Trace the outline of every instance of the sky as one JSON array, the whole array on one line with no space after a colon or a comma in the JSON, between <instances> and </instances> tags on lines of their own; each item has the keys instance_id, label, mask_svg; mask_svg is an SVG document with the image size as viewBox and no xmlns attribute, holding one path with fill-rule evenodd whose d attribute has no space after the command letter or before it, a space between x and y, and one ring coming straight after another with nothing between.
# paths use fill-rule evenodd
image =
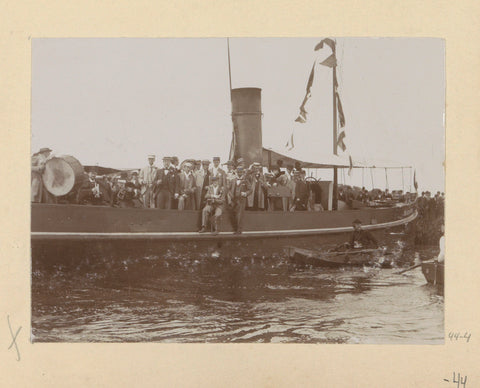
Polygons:
<instances>
[{"instance_id":1,"label":"sky","mask_svg":"<svg viewBox=\"0 0 480 388\"><path fill-rule=\"evenodd\" d=\"M226 38L154 39L125 38L93 39L34 39L32 46L32 153L43 147L51 147L56 155L70 154L86 165L96 164L117 168L138 168L145 165L147 154L156 154L159 161L164 155L200 159L218 156L227 160L232 130ZM337 48L339 90L346 119L347 151L355 160L391 161L415 168L420 190L444 191L445 132L444 127L445 95L445 52L443 40L430 38L336 38ZM258 87L262 89L262 130L264 146L282 150L293 130L297 150L313 161L332 149L332 71L326 67L317 65L311 99L307 105L308 119L306 124L295 123L305 92L306 83L315 58L330 53L313 51L320 38L231 38L230 43L232 87ZM386 187L384 169L371 171L354 170L351 177L345 172L339 174L341 183L371 186L373 177L375 187ZM388 177L389 189L410 189L411 175L409 170L404 171L403 185L401 170L391 170ZM318 172L325 179L331 178L330 171Z\"/></svg>"}]
</instances>

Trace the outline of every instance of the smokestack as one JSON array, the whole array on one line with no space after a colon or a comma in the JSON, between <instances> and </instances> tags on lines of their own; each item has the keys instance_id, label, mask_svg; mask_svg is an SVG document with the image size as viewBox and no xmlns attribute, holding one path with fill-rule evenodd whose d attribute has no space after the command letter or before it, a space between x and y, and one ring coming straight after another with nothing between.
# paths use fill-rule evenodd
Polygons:
<instances>
[{"instance_id":1,"label":"smokestack","mask_svg":"<svg viewBox=\"0 0 480 388\"><path fill-rule=\"evenodd\" d=\"M262 139L261 118L262 114L261 109L261 88L237 88L232 90L231 94L232 100L232 117L236 142L234 153L236 161L240 157L244 159L247 166L254 162L262 163Z\"/></svg>"}]
</instances>

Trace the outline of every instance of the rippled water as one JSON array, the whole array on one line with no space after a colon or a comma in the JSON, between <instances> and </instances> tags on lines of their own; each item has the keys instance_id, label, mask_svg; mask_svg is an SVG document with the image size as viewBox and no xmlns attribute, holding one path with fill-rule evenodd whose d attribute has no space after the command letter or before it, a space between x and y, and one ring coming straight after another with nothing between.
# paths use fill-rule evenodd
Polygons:
<instances>
[{"instance_id":1,"label":"rippled water","mask_svg":"<svg viewBox=\"0 0 480 388\"><path fill-rule=\"evenodd\" d=\"M117 258L94 262L81 260L70 266L55 265L48 268L33 264L32 285L32 335L34 341L102 342L143 341L172 342L286 342L309 343L444 343L444 299L439 289L427 284L419 268L401 275L395 274L398 269L364 268L333 269L301 267L291 263L287 257L227 259L215 254L209 256L177 257L140 256L122 258L120 251ZM397 252L397 262L408 266L418 256L430 258L435 254L434 248L417 252L411 251Z\"/></svg>"}]
</instances>

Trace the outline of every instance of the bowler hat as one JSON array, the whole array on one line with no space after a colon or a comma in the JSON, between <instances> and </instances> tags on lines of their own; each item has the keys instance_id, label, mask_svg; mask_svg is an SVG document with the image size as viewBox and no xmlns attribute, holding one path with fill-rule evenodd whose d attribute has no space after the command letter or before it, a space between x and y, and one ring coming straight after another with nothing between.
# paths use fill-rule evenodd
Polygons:
<instances>
[{"instance_id":1,"label":"bowler hat","mask_svg":"<svg viewBox=\"0 0 480 388\"><path fill-rule=\"evenodd\" d=\"M38 153L51 152L53 151L51 149L47 147L44 147L40 149Z\"/></svg>"},{"instance_id":2,"label":"bowler hat","mask_svg":"<svg viewBox=\"0 0 480 388\"><path fill-rule=\"evenodd\" d=\"M165 161L171 161L172 159L172 158L168 156L164 156L163 159Z\"/></svg>"},{"instance_id":3,"label":"bowler hat","mask_svg":"<svg viewBox=\"0 0 480 388\"><path fill-rule=\"evenodd\" d=\"M213 157L213 161L220 161L220 157Z\"/></svg>"},{"instance_id":4,"label":"bowler hat","mask_svg":"<svg viewBox=\"0 0 480 388\"><path fill-rule=\"evenodd\" d=\"M204 161L203 159L201 163L204 164L208 164L206 165L210 164L210 160L204 159Z\"/></svg>"},{"instance_id":5,"label":"bowler hat","mask_svg":"<svg viewBox=\"0 0 480 388\"><path fill-rule=\"evenodd\" d=\"M151 154L149 156L148 154L148 159L155 159L156 158L155 155Z\"/></svg>"}]
</instances>

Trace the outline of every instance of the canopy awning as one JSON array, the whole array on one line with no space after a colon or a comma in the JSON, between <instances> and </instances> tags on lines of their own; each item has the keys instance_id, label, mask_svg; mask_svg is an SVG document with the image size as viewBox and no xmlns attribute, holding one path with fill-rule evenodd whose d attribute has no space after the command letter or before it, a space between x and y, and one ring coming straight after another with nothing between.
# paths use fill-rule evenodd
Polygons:
<instances>
[{"instance_id":1,"label":"canopy awning","mask_svg":"<svg viewBox=\"0 0 480 388\"><path fill-rule=\"evenodd\" d=\"M283 166L290 164L295 164L295 162L300 162L303 168L315 168L319 169L336 167L343 168L390 168L409 168L411 167L394 162L384 161L369 161L364 159L362 160L352 157L351 163L348 156L328 155L319 155L314 158L307 158L303 155L300 155L298 151L292 150L279 151L271 148L267 148L263 147L262 153L264 166L271 166L276 165L278 160L283 160Z\"/></svg>"}]
</instances>

